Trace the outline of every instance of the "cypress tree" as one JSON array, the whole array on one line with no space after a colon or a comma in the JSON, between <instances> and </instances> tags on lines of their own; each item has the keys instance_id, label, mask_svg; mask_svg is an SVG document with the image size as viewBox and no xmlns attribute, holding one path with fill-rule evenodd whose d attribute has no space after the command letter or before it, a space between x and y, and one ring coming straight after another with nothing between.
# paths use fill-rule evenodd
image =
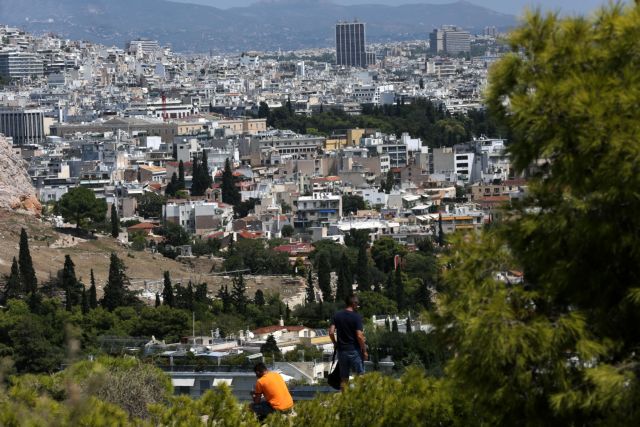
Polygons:
<instances>
[{"instance_id":1,"label":"cypress tree","mask_svg":"<svg viewBox=\"0 0 640 427\"><path fill-rule=\"evenodd\" d=\"M257 289L254 296L254 304L259 307L263 307L265 304L265 300L263 291L261 289Z\"/></svg>"},{"instance_id":2,"label":"cypress tree","mask_svg":"<svg viewBox=\"0 0 640 427\"><path fill-rule=\"evenodd\" d=\"M285 313L285 320L288 321L290 320L291 311L288 303L286 304Z\"/></svg>"},{"instance_id":3,"label":"cypress tree","mask_svg":"<svg viewBox=\"0 0 640 427\"><path fill-rule=\"evenodd\" d=\"M208 166L208 158L207 153L204 149L202 152L202 162L199 171L200 179L203 191L203 192L210 188L213 182L210 170Z\"/></svg>"},{"instance_id":4,"label":"cypress tree","mask_svg":"<svg viewBox=\"0 0 640 427\"><path fill-rule=\"evenodd\" d=\"M101 303L107 310L112 311L118 307L130 305L135 302L135 298L129 290L128 287L128 279L125 273L126 268L122 260L119 259L115 253L112 253L110 259L109 275L107 284L104 289L104 294Z\"/></svg>"},{"instance_id":5,"label":"cypress tree","mask_svg":"<svg viewBox=\"0 0 640 427\"><path fill-rule=\"evenodd\" d=\"M399 312L406 308L406 302L404 284L402 278L402 270L399 265L395 272L395 281L394 285L395 297Z\"/></svg>"},{"instance_id":6,"label":"cypress tree","mask_svg":"<svg viewBox=\"0 0 640 427\"><path fill-rule=\"evenodd\" d=\"M120 229L120 221L119 219L116 204L115 206L115 202L111 207L111 236L115 238L119 237Z\"/></svg>"},{"instance_id":7,"label":"cypress tree","mask_svg":"<svg viewBox=\"0 0 640 427\"><path fill-rule=\"evenodd\" d=\"M94 274L94 273L92 268L90 271L90 283L91 283L88 294L89 308L93 309L97 308L98 304L97 297L97 293Z\"/></svg>"},{"instance_id":8,"label":"cypress tree","mask_svg":"<svg viewBox=\"0 0 640 427\"><path fill-rule=\"evenodd\" d=\"M318 278L318 285L322 294L323 301L333 301L332 295L331 282L331 268L328 256L323 251L318 258L317 274Z\"/></svg>"},{"instance_id":9,"label":"cypress tree","mask_svg":"<svg viewBox=\"0 0 640 427\"><path fill-rule=\"evenodd\" d=\"M352 293L353 289L350 271L349 260L345 254L343 254L338 270L337 279L336 300L341 302L345 300Z\"/></svg>"},{"instance_id":10,"label":"cypress tree","mask_svg":"<svg viewBox=\"0 0 640 427\"><path fill-rule=\"evenodd\" d=\"M236 180L234 176L231 167L230 160L227 158L225 162L225 166L223 171L221 184L222 198L223 203L231 205L236 205L240 203L241 197L238 189L235 184Z\"/></svg>"},{"instance_id":11,"label":"cypress tree","mask_svg":"<svg viewBox=\"0 0 640 427\"><path fill-rule=\"evenodd\" d=\"M406 320L406 333L411 333L412 331L411 319L409 315Z\"/></svg>"},{"instance_id":12,"label":"cypress tree","mask_svg":"<svg viewBox=\"0 0 640 427\"><path fill-rule=\"evenodd\" d=\"M371 291L371 281L369 271L369 260L366 247L365 245L361 245L359 248L357 263L356 267L356 271L358 286L358 291Z\"/></svg>"},{"instance_id":13,"label":"cypress tree","mask_svg":"<svg viewBox=\"0 0 640 427\"><path fill-rule=\"evenodd\" d=\"M20 278L20 273L19 269L18 262L14 256L12 263L11 271L6 284L3 297L3 301L6 303L9 299L13 299L22 298L24 294Z\"/></svg>"},{"instance_id":14,"label":"cypress tree","mask_svg":"<svg viewBox=\"0 0 640 427\"><path fill-rule=\"evenodd\" d=\"M30 252L27 233L23 227L21 230L19 245L19 263L20 277L22 281L22 288L26 294L37 292L37 280Z\"/></svg>"},{"instance_id":15,"label":"cypress tree","mask_svg":"<svg viewBox=\"0 0 640 427\"><path fill-rule=\"evenodd\" d=\"M176 191L185 190L186 186L185 181L185 169L184 164L182 160L180 160L178 166L178 175L177 184Z\"/></svg>"},{"instance_id":16,"label":"cypress tree","mask_svg":"<svg viewBox=\"0 0 640 427\"><path fill-rule=\"evenodd\" d=\"M62 274L62 288L65 293L65 299L66 309L70 311L73 307L82 303L82 292L83 286L78 281L76 277L75 268L74 264L69 255L65 255L65 259Z\"/></svg>"},{"instance_id":17,"label":"cypress tree","mask_svg":"<svg viewBox=\"0 0 640 427\"><path fill-rule=\"evenodd\" d=\"M396 320L395 319L392 321L391 330L393 332L398 332L398 324Z\"/></svg>"},{"instance_id":18,"label":"cypress tree","mask_svg":"<svg viewBox=\"0 0 640 427\"><path fill-rule=\"evenodd\" d=\"M384 293L387 298L394 300L396 296L396 293L394 287L393 273L389 272L387 275L387 279L384 290Z\"/></svg>"},{"instance_id":19,"label":"cypress tree","mask_svg":"<svg viewBox=\"0 0 640 427\"><path fill-rule=\"evenodd\" d=\"M178 190L178 179L176 174L175 171L172 175L170 182L167 185L165 191L165 195L168 196L175 196Z\"/></svg>"},{"instance_id":20,"label":"cypress tree","mask_svg":"<svg viewBox=\"0 0 640 427\"><path fill-rule=\"evenodd\" d=\"M197 155L194 155L192 162L192 178L190 192L191 196L202 196L203 192L202 184L200 180L200 167Z\"/></svg>"},{"instance_id":21,"label":"cypress tree","mask_svg":"<svg viewBox=\"0 0 640 427\"><path fill-rule=\"evenodd\" d=\"M158 292L156 292L155 297L155 306L156 308L160 306L161 304L160 296Z\"/></svg>"},{"instance_id":22,"label":"cypress tree","mask_svg":"<svg viewBox=\"0 0 640 427\"><path fill-rule=\"evenodd\" d=\"M175 303L174 298L174 293L172 284L169 271L164 271L164 283L162 293L163 304L173 308Z\"/></svg>"},{"instance_id":23,"label":"cypress tree","mask_svg":"<svg viewBox=\"0 0 640 427\"><path fill-rule=\"evenodd\" d=\"M385 329L388 331L392 330L391 329L391 327L388 316L386 319L385 317Z\"/></svg>"},{"instance_id":24,"label":"cypress tree","mask_svg":"<svg viewBox=\"0 0 640 427\"><path fill-rule=\"evenodd\" d=\"M81 297L82 303L81 307L82 311L83 314L87 314L90 310L89 296L84 286L82 286L82 290Z\"/></svg>"},{"instance_id":25,"label":"cypress tree","mask_svg":"<svg viewBox=\"0 0 640 427\"><path fill-rule=\"evenodd\" d=\"M391 194L390 193L394 186L395 180L393 172L391 168L390 168L387 173L386 177L386 181L384 186L386 195L387 194Z\"/></svg>"},{"instance_id":26,"label":"cypress tree","mask_svg":"<svg viewBox=\"0 0 640 427\"><path fill-rule=\"evenodd\" d=\"M246 307L248 303L248 299L246 295L246 287L244 281L243 275L239 274L236 278L233 279L233 285L232 289L231 298L236 309L238 313L243 314L246 312Z\"/></svg>"},{"instance_id":27,"label":"cypress tree","mask_svg":"<svg viewBox=\"0 0 640 427\"><path fill-rule=\"evenodd\" d=\"M438 236L437 238L438 242L439 247L443 247L445 243L445 239L444 234L442 223L442 216L440 212L438 222Z\"/></svg>"},{"instance_id":28,"label":"cypress tree","mask_svg":"<svg viewBox=\"0 0 640 427\"><path fill-rule=\"evenodd\" d=\"M309 268L307 281L306 292L306 303L309 304L315 303L315 289L313 285L312 269L310 268Z\"/></svg>"},{"instance_id":29,"label":"cypress tree","mask_svg":"<svg viewBox=\"0 0 640 427\"><path fill-rule=\"evenodd\" d=\"M219 290L217 294L217 297L222 301L223 307L223 312L227 314L230 310L232 306L232 301L231 296L228 290L228 286L226 285L222 285Z\"/></svg>"}]
</instances>

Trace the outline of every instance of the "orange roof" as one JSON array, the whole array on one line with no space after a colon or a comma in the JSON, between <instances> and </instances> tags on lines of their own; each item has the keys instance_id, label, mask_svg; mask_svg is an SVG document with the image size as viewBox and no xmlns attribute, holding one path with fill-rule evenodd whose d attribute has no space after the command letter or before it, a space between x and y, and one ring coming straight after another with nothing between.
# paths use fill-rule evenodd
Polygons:
<instances>
[{"instance_id":1,"label":"orange roof","mask_svg":"<svg viewBox=\"0 0 640 427\"><path fill-rule=\"evenodd\" d=\"M279 331L284 330L288 332L297 332L307 328L308 327L298 325L292 326L287 326L273 325L269 326L263 327L256 329L252 332L257 335L270 334Z\"/></svg>"},{"instance_id":2,"label":"orange roof","mask_svg":"<svg viewBox=\"0 0 640 427\"><path fill-rule=\"evenodd\" d=\"M149 222L141 222L141 223L128 227L127 230L149 230L159 226L157 224Z\"/></svg>"},{"instance_id":3,"label":"orange roof","mask_svg":"<svg viewBox=\"0 0 640 427\"><path fill-rule=\"evenodd\" d=\"M254 239L263 237L263 233L261 232L251 232L244 230L237 234L241 237L247 239Z\"/></svg>"}]
</instances>

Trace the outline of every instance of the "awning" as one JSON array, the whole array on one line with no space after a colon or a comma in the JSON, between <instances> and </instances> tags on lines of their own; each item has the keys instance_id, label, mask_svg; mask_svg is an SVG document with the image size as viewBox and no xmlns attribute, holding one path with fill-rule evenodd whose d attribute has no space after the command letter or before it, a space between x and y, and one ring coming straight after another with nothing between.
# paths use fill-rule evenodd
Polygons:
<instances>
[{"instance_id":1,"label":"awning","mask_svg":"<svg viewBox=\"0 0 640 427\"><path fill-rule=\"evenodd\" d=\"M195 383L195 378L172 378L171 381L173 386L176 387L193 387Z\"/></svg>"},{"instance_id":2,"label":"awning","mask_svg":"<svg viewBox=\"0 0 640 427\"><path fill-rule=\"evenodd\" d=\"M224 384L228 386L231 386L233 379L229 378L217 378L213 380L213 386L216 387L222 384Z\"/></svg>"},{"instance_id":3,"label":"awning","mask_svg":"<svg viewBox=\"0 0 640 427\"><path fill-rule=\"evenodd\" d=\"M322 209L318 211L321 213L334 213L337 211L334 209L328 209L322 210Z\"/></svg>"}]
</instances>

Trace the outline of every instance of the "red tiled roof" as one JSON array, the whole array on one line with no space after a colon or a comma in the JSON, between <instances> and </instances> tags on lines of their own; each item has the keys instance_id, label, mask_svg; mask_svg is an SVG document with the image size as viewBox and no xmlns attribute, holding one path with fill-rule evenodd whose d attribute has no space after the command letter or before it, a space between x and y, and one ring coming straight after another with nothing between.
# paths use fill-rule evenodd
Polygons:
<instances>
[{"instance_id":1,"label":"red tiled roof","mask_svg":"<svg viewBox=\"0 0 640 427\"><path fill-rule=\"evenodd\" d=\"M303 243L294 243L288 244L278 246L274 248L275 251L287 253L292 254L307 254L313 252L314 248L311 244Z\"/></svg>"},{"instance_id":2,"label":"red tiled roof","mask_svg":"<svg viewBox=\"0 0 640 427\"><path fill-rule=\"evenodd\" d=\"M307 327L298 325L292 326L287 326L273 325L259 328L252 331L255 335L271 334L271 333L283 330L290 332L298 332L304 329L307 329Z\"/></svg>"},{"instance_id":3,"label":"red tiled roof","mask_svg":"<svg viewBox=\"0 0 640 427\"><path fill-rule=\"evenodd\" d=\"M153 223L147 222L144 222L128 227L127 230L149 230L158 227L158 225Z\"/></svg>"},{"instance_id":4,"label":"red tiled roof","mask_svg":"<svg viewBox=\"0 0 640 427\"><path fill-rule=\"evenodd\" d=\"M239 231L238 235L243 238L248 239L254 239L263 237L263 233L261 232L251 232L244 230L240 232Z\"/></svg>"}]
</instances>

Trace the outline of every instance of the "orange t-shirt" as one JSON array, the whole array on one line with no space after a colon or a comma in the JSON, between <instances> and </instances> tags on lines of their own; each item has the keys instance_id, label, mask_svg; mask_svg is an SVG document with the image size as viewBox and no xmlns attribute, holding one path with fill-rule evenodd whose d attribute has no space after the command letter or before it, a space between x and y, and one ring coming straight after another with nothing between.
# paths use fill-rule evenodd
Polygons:
<instances>
[{"instance_id":1,"label":"orange t-shirt","mask_svg":"<svg viewBox=\"0 0 640 427\"><path fill-rule=\"evenodd\" d=\"M263 394L267 402L276 410L283 411L293 407L293 401L285 382L281 375L275 372L269 371L256 381L255 393Z\"/></svg>"}]
</instances>

